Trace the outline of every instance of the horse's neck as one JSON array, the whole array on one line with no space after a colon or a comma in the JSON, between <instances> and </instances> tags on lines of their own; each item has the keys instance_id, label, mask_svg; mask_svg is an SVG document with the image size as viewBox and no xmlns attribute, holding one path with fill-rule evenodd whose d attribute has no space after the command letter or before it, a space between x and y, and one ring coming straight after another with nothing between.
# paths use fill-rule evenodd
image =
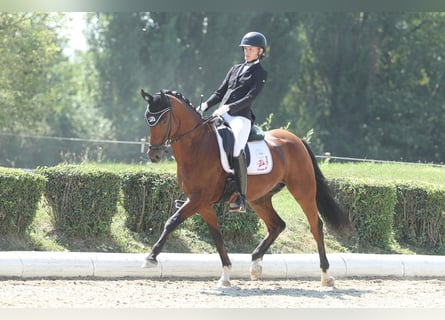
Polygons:
<instances>
[{"instance_id":1,"label":"horse's neck","mask_svg":"<svg viewBox=\"0 0 445 320\"><path fill-rule=\"evenodd\" d=\"M181 101L178 98L174 97L176 100L173 106L175 120L176 118L178 122L178 127L175 136L178 140L171 145L173 154L179 166L189 167L195 165L197 162L202 163L201 158L204 157L213 161L215 156L219 158L218 148L215 134L212 129L212 124L208 123L204 123L200 116Z\"/></svg>"},{"instance_id":2,"label":"horse's neck","mask_svg":"<svg viewBox=\"0 0 445 320\"><path fill-rule=\"evenodd\" d=\"M178 126L173 138L174 140L177 139L178 141L183 140L189 136L194 134L194 131L198 130L200 126L204 125L201 119L196 115L190 114L191 111L187 111L187 115L183 109L181 113L176 113L175 116L177 122L177 126Z\"/></svg>"},{"instance_id":3,"label":"horse's neck","mask_svg":"<svg viewBox=\"0 0 445 320\"><path fill-rule=\"evenodd\" d=\"M178 165L186 167L191 166L195 166L197 162L202 163L202 158L208 159L213 162L212 166L216 165L219 162L214 162L219 156L216 137L210 124L198 124L192 127L197 129L192 131L186 136L175 144L172 144L172 152ZM189 128L190 131L193 128Z\"/></svg>"}]
</instances>

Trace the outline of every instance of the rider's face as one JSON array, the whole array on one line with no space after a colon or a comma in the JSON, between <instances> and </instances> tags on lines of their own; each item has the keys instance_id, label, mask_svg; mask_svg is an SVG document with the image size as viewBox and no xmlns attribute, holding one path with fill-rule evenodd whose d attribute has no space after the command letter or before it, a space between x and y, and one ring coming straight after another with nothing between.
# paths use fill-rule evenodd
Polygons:
<instances>
[{"instance_id":1,"label":"rider's face","mask_svg":"<svg viewBox=\"0 0 445 320\"><path fill-rule=\"evenodd\" d=\"M259 47L249 46L245 46L243 47L244 51L244 58L246 62L250 62L258 59L263 49Z\"/></svg>"}]
</instances>

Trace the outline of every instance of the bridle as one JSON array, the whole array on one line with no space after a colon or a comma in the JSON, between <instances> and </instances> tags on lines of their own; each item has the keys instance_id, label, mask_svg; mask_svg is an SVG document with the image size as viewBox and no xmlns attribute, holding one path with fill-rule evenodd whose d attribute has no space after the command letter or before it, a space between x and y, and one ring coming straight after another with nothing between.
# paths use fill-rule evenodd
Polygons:
<instances>
[{"instance_id":1,"label":"bridle","mask_svg":"<svg viewBox=\"0 0 445 320\"><path fill-rule=\"evenodd\" d=\"M169 112L168 128L166 131L166 133L162 143L158 145L149 145L149 150L155 150L153 151L161 150L165 150L168 144L172 144L170 143L171 137L170 139L171 134L172 122L171 118L172 118L172 111L171 107L162 112L162 114L158 117L161 118L165 113ZM157 121L155 125L151 126L149 124L149 127L153 127L157 125L159 121Z\"/></svg>"},{"instance_id":2,"label":"bridle","mask_svg":"<svg viewBox=\"0 0 445 320\"><path fill-rule=\"evenodd\" d=\"M149 113L151 117L146 117L146 121L149 127L154 127L158 124L160 119L167 113L169 114L168 125L165 136L162 143L157 145L149 145L148 149L156 151L161 150L165 150L167 146L169 146L178 142L202 126L214 120L215 118L213 115L205 119L194 127L186 132L175 137L171 137L172 124L174 116L172 111L173 111L171 106L168 107L159 112L155 113ZM152 122L148 119L151 118Z\"/></svg>"}]
</instances>

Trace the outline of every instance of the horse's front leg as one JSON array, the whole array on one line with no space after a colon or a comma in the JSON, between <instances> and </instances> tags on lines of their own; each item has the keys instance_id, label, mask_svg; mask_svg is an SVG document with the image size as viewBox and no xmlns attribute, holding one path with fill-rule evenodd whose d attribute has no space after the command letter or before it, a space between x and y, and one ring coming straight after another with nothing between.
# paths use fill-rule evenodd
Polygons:
<instances>
[{"instance_id":1,"label":"horse's front leg","mask_svg":"<svg viewBox=\"0 0 445 320\"><path fill-rule=\"evenodd\" d=\"M166 222L162 233L157 242L153 246L150 254L146 257L142 266L144 268L154 267L158 264L157 257L161 251L167 239L169 234L175 230L181 223L196 212L196 208L190 200L187 200Z\"/></svg>"},{"instance_id":2,"label":"horse's front leg","mask_svg":"<svg viewBox=\"0 0 445 320\"><path fill-rule=\"evenodd\" d=\"M209 229L210 233L217 248L222 264L223 269L222 274L220 278L217 283L218 287L231 287L230 278L230 273L232 265L227 252L222 235L215 210L212 205L208 207L202 208L198 211L202 218L206 223Z\"/></svg>"}]
</instances>

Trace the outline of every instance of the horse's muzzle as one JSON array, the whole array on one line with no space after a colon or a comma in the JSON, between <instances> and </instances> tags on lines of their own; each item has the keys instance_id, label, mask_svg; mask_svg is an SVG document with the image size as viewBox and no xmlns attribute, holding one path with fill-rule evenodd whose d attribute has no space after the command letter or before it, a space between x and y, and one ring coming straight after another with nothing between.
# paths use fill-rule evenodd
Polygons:
<instances>
[{"instance_id":1,"label":"horse's muzzle","mask_svg":"<svg viewBox=\"0 0 445 320\"><path fill-rule=\"evenodd\" d=\"M165 155L165 147L150 147L150 148L147 154L151 162L156 163L160 162L164 157Z\"/></svg>"}]
</instances>

